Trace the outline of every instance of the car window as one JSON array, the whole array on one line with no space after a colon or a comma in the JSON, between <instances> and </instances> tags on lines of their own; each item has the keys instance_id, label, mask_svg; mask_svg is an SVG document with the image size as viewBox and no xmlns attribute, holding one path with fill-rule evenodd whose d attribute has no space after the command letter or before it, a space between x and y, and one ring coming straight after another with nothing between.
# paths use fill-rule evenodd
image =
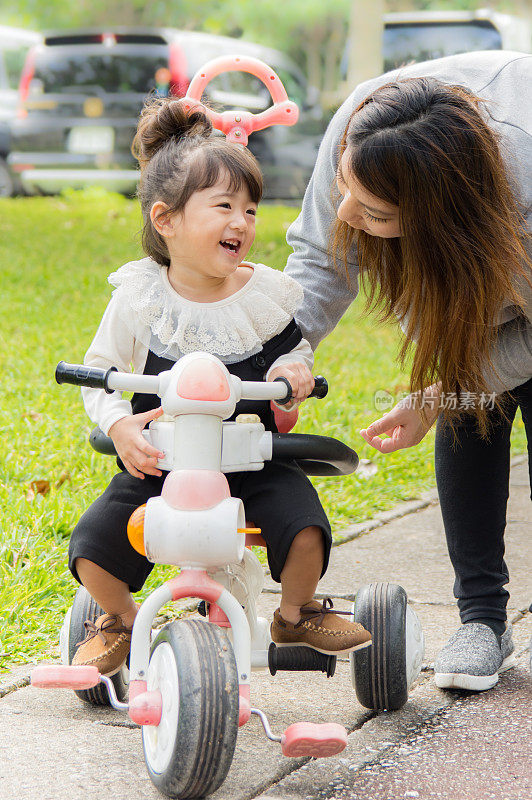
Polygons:
<instances>
[{"instance_id":1,"label":"car window","mask_svg":"<svg viewBox=\"0 0 532 800\"><path fill-rule=\"evenodd\" d=\"M383 35L384 71L392 70L410 62L434 59L464 52L502 48L502 41L500 33L490 25L479 23L429 23L390 25L385 27Z\"/></svg>"},{"instance_id":2,"label":"car window","mask_svg":"<svg viewBox=\"0 0 532 800\"><path fill-rule=\"evenodd\" d=\"M277 68L274 68L282 82L287 92L289 99L297 104L301 110L305 105L307 100L307 92L306 88L293 73L286 69L281 67Z\"/></svg>"},{"instance_id":3,"label":"car window","mask_svg":"<svg viewBox=\"0 0 532 800\"><path fill-rule=\"evenodd\" d=\"M3 50L3 57L5 73L7 81L8 88L17 90L21 74L29 47L19 47L15 49L7 49Z\"/></svg>"},{"instance_id":4,"label":"car window","mask_svg":"<svg viewBox=\"0 0 532 800\"><path fill-rule=\"evenodd\" d=\"M217 96L223 97L227 95L228 105L232 105L228 95L244 95L247 101L244 105L251 105L248 100L253 97L258 101L256 105L257 109L266 109L272 104L268 89L259 79L249 73L241 72L226 72L210 81L205 96L205 100L209 100L209 92ZM219 43L182 41L176 40L179 46L185 53L189 80L209 60L225 55L231 55L232 51L226 52L220 48ZM277 67L272 62L271 66L277 73L285 86L289 97L301 107L306 102L306 86L288 69Z\"/></svg>"},{"instance_id":5,"label":"car window","mask_svg":"<svg viewBox=\"0 0 532 800\"><path fill-rule=\"evenodd\" d=\"M253 95L267 98L269 93L264 84L255 76L245 72L228 72L223 75L218 77L225 78L226 90L239 93Z\"/></svg>"},{"instance_id":6,"label":"car window","mask_svg":"<svg viewBox=\"0 0 532 800\"><path fill-rule=\"evenodd\" d=\"M70 93L101 90L107 93L121 93L130 92L146 94L156 87L155 74L159 68L168 66L168 57L164 51L160 56L119 53L86 53L80 52L64 54L47 51L45 56L36 59L32 90L47 93Z\"/></svg>"},{"instance_id":7,"label":"car window","mask_svg":"<svg viewBox=\"0 0 532 800\"><path fill-rule=\"evenodd\" d=\"M268 89L259 79L249 73L239 72L229 72L220 77L225 79L227 83L227 91L240 93L248 95L252 95L267 101L266 107L271 105L271 101ZM306 101L306 89L294 75L293 73L282 67L272 67L281 80L287 92L289 99L295 102L301 107Z\"/></svg>"},{"instance_id":8,"label":"car window","mask_svg":"<svg viewBox=\"0 0 532 800\"><path fill-rule=\"evenodd\" d=\"M212 43L183 41L177 40L176 43L185 55L187 70L187 74L190 80L201 67L206 63L211 60L226 54L221 51L219 46Z\"/></svg>"},{"instance_id":9,"label":"car window","mask_svg":"<svg viewBox=\"0 0 532 800\"><path fill-rule=\"evenodd\" d=\"M271 95L264 83L255 76L245 72L227 72L211 80L207 92L211 91L243 96L247 98L255 98L257 109L264 110L272 105ZM289 99L293 101L301 108L306 103L306 89L291 72L283 68L274 68L287 92Z\"/></svg>"},{"instance_id":10,"label":"car window","mask_svg":"<svg viewBox=\"0 0 532 800\"><path fill-rule=\"evenodd\" d=\"M211 93L214 97L227 95L227 102L230 107L232 98L233 102L239 105L239 97L246 107L251 105L257 110L264 110L270 106L272 101L267 88L257 77L245 72L226 72L214 78L209 84L207 90L207 94Z\"/></svg>"}]
</instances>

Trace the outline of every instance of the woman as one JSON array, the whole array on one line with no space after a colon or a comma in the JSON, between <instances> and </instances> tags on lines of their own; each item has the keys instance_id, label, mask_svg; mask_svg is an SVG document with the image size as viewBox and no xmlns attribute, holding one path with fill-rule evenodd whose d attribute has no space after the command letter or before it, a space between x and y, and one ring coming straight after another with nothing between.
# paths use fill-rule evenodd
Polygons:
<instances>
[{"instance_id":1,"label":"woman","mask_svg":"<svg viewBox=\"0 0 532 800\"><path fill-rule=\"evenodd\" d=\"M401 357L412 351L411 396L360 433L367 442L384 454L419 443L436 419L436 477L462 625L439 654L435 667L437 686L479 690L490 688L514 661L511 627L506 621L508 572L504 560L504 534L509 472L509 436L518 405L521 409L530 449L532 445L532 243L532 55L494 51L466 54L409 66L359 86L335 115L324 138L300 215L288 231L287 240L294 249L286 270L304 286L305 302L295 317L313 348L332 330L356 294L359 270L366 285L370 307L380 307L385 319L397 314L406 335Z\"/></svg>"}]
</instances>

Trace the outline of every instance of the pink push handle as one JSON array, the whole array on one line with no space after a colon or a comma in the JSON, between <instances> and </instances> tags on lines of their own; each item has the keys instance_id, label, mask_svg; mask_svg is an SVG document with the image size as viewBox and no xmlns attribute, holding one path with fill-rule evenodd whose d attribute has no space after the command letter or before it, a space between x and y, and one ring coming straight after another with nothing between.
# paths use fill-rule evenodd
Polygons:
<instances>
[{"instance_id":1,"label":"pink push handle","mask_svg":"<svg viewBox=\"0 0 532 800\"><path fill-rule=\"evenodd\" d=\"M246 146L250 133L261 130L273 125L295 125L298 119L299 111L297 104L289 100L285 89L279 77L266 63L256 58L241 56L223 56L210 61L195 74L182 101L186 110L189 111L193 108L203 111L209 118L214 127L226 134L228 140ZM201 97L208 83L222 72L238 71L247 72L259 78L270 92L274 105L265 111L257 114L239 110L230 110L220 113L214 111L201 103Z\"/></svg>"}]
</instances>

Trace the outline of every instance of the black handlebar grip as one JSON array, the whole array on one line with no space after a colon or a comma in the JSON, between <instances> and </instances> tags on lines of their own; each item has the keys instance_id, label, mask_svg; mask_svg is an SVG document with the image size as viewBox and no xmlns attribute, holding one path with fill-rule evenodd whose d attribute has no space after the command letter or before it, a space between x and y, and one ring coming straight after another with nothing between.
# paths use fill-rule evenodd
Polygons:
<instances>
[{"instance_id":1,"label":"black handlebar grip","mask_svg":"<svg viewBox=\"0 0 532 800\"><path fill-rule=\"evenodd\" d=\"M311 393L308 397L312 397L322 399L326 397L328 393L328 383L325 377L321 376L315 376L315 386Z\"/></svg>"},{"instance_id":2,"label":"black handlebar grip","mask_svg":"<svg viewBox=\"0 0 532 800\"><path fill-rule=\"evenodd\" d=\"M287 393L285 398L276 400L275 402L280 405L285 405L289 403L292 398L292 390L291 385L287 378L283 377L278 377L274 379L274 383L275 382L279 381L284 383L286 387Z\"/></svg>"},{"instance_id":3,"label":"black handlebar grip","mask_svg":"<svg viewBox=\"0 0 532 800\"><path fill-rule=\"evenodd\" d=\"M111 394L114 390L108 388L108 379L110 374L117 371L117 367L112 367L107 370L76 364L69 364L61 360L56 367L55 377L57 384L67 383L94 388L100 388Z\"/></svg>"},{"instance_id":4,"label":"black handlebar grip","mask_svg":"<svg viewBox=\"0 0 532 800\"><path fill-rule=\"evenodd\" d=\"M315 376L315 386L309 396L314 398L323 399L328 393L328 381L322 376ZM278 377L273 380L275 381L281 381L287 386L287 396L283 399L275 400L280 405L285 405L289 403L293 395L291 386L287 378L282 377Z\"/></svg>"}]
</instances>

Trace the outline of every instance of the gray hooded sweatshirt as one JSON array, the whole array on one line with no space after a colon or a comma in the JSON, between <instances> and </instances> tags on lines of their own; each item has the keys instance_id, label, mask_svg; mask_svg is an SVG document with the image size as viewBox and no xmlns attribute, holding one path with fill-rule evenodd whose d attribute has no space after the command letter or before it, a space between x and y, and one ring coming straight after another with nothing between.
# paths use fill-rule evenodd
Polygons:
<instances>
[{"instance_id":1,"label":"gray hooded sweatshirt","mask_svg":"<svg viewBox=\"0 0 532 800\"><path fill-rule=\"evenodd\" d=\"M430 75L448 84L462 85L484 100L487 113L486 121L499 138L501 151L509 177L515 185L518 199L526 218L527 230L532 234L532 55L506 51L485 51L458 55L405 67L359 85L335 114L321 143L315 168L304 197L301 213L287 231L287 242L295 252L289 256L286 271L304 287L304 302L295 316L313 350L334 328L358 292L356 252L348 265L349 281L345 277L344 270L334 266L329 249L329 235L336 216L336 206L331 193L338 165L340 140L353 110L375 89L392 80ZM515 283L525 301L523 309L513 306L510 300L503 301L497 322L498 332L492 359L496 374L487 367L485 373L489 388L496 393L515 388L532 377L532 289L527 282L520 281ZM528 235L525 244L528 254L532 259L532 236Z\"/></svg>"}]
</instances>

